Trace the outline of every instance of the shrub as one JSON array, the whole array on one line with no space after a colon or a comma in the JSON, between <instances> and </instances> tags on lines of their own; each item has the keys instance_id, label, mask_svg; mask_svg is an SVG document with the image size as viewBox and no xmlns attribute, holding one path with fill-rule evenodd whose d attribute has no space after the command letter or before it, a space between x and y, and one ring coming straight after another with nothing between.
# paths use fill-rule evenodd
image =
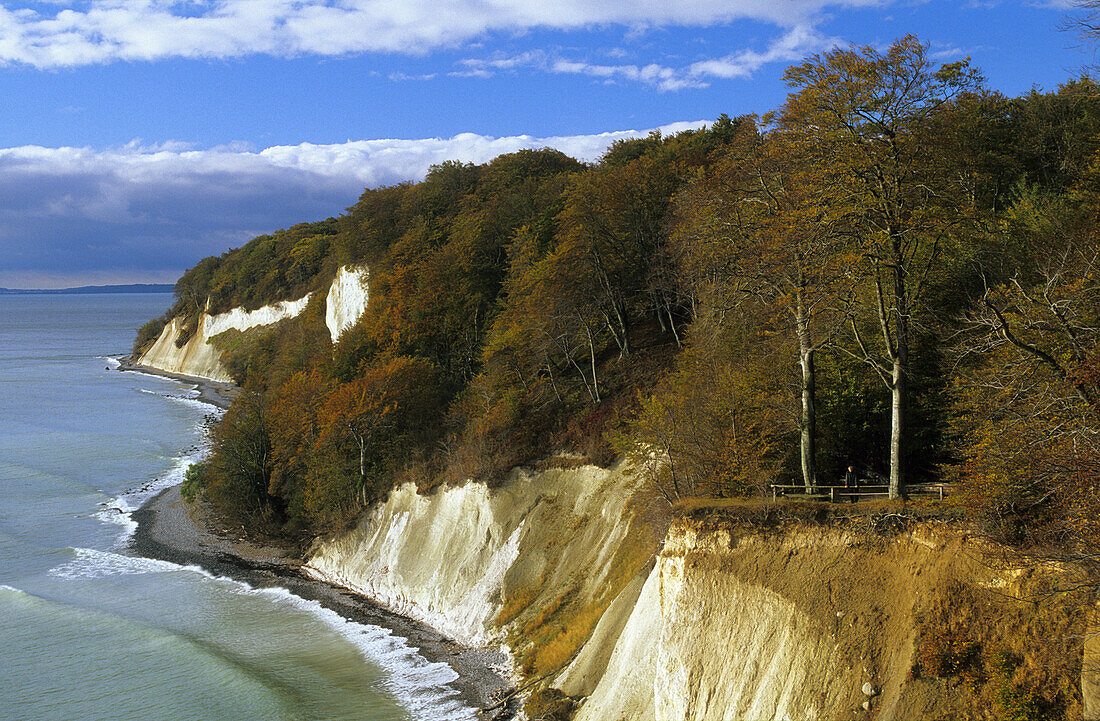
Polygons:
<instances>
[{"instance_id":1,"label":"shrub","mask_svg":"<svg viewBox=\"0 0 1100 721\"><path fill-rule=\"evenodd\" d=\"M144 324L138 331L132 349L132 358L135 361L157 340L168 322L168 314L153 319Z\"/></svg>"},{"instance_id":2,"label":"shrub","mask_svg":"<svg viewBox=\"0 0 1100 721\"><path fill-rule=\"evenodd\" d=\"M918 650L921 673L943 678L959 675L963 671L979 662L981 648L979 643L968 638L959 632L936 630L926 635Z\"/></svg>"},{"instance_id":3,"label":"shrub","mask_svg":"<svg viewBox=\"0 0 1100 721\"><path fill-rule=\"evenodd\" d=\"M181 494L185 501L192 502L204 491L208 467L206 461L199 461L189 466L186 471L184 480L181 486Z\"/></svg>"}]
</instances>

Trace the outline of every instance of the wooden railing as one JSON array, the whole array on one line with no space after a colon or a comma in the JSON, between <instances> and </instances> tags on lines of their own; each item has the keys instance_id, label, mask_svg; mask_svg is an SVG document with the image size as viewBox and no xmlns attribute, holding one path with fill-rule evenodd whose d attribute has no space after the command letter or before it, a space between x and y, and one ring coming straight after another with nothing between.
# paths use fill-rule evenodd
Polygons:
<instances>
[{"instance_id":1,"label":"wooden railing","mask_svg":"<svg viewBox=\"0 0 1100 721\"><path fill-rule=\"evenodd\" d=\"M882 484L862 484L853 488L835 485L817 487L808 494L804 485L793 485L771 484L773 499L790 494L836 502L840 500L866 498L889 498L889 486ZM932 495L941 500L954 489L951 484L941 483L906 484L905 491L906 496L923 495Z\"/></svg>"}]
</instances>

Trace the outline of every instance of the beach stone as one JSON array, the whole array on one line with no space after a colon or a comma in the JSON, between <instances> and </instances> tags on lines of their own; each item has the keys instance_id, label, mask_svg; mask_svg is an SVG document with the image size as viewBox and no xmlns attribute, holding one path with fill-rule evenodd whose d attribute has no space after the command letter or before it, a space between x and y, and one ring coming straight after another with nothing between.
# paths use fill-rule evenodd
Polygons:
<instances>
[{"instance_id":1,"label":"beach stone","mask_svg":"<svg viewBox=\"0 0 1100 721\"><path fill-rule=\"evenodd\" d=\"M863 710L868 711L869 711L871 707L871 703L869 700L863 702L862 705Z\"/></svg>"},{"instance_id":2,"label":"beach stone","mask_svg":"<svg viewBox=\"0 0 1100 721\"><path fill-rule=\"evenodd\" d=\"M869 697L873 697L876 693L876 692L873 686L870 682L865 682L862 687L863 694Z\"/></svg>"}]
</instances>

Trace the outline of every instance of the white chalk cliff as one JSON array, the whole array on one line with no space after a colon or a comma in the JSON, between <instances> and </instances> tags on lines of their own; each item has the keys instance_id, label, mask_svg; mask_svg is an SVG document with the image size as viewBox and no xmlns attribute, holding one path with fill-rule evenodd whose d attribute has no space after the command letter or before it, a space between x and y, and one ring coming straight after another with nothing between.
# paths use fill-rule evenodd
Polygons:
<instances>
[{"instance_id":1,"label":"white chalk cliff","mask_svg":"<svg viewBox=\"0 0 1100 721\"><path fill-rule=\"evenodd\" d=\"M138 364L159 370L223 382L231 382L231 378L221 362L221 352L209 343L204 331L207 316L203 314L199 319L198 328L183 346L177 346L177 340L183 332L184 319L177 317L170 320L152 346L137 359Z\"/></svg>"},{"instance_id":2,"label":"white chalk cliff","mask_svg":"<svg viewBox=\"0 0 1100 721\"><path fill-rule=\"evenodd\" d=\"M584 577L584 583L575 589L581 596L596 595L618 564L613 562L638 512L630 503L641 480L635 468L626 462L609 469L592 466L536 472L516 468L503 488L491 492L484 483L471 482L423 497L410 483L392 491L387 501L363 518L355 531L329 539L314 550L304 570L311 575L346 587L368 596L401 613L427 623L458 640L475 645L504 640L504 630L496 622L506 590L549 594ZM641 555L648 556L656 547L650 539L651 547ZM634 533L636 543L646 543Z\"/></svg>"},{"instance_id":3,"label":"white chalk cliff","mask_svg":"<svg viewBox=\"0 0 1100 721\"><path fill-rule=\"evenodd\" d=\"M498 488L475 482L418 496L411 485L400 487L352 529L316 545L305 568L310 575L348 587L470 644L509 644L515 652L543 619L552 619L540 628L569 627L579 614L553 618L559 607L596 608L603 613L582 646L548 669L545 681L572 697L586 697L577 714L578 721L653 720L829 719L864 714L865 703L877 719L926 718L943 712L944 697L932 683L912 679L920 602L931 589L957 578L975 586L1002 587L1015 576L983 566L971 540L955 532L918 528L876 545L836 528L804 528L768 533L681 518L669 528L647 512L638 469L623 461L611 469L518 470ZM622 565L621 558L633 551L647 556L647 563ZM600 603L600 589L615 588L611 603Z\"/></svg>"},{"instance_id":4,"label":"white chalk cliff","mask_svg":"<svg viewBox=\"0 0 1100 721\"><path fill-rule=\"evenodd\" d=\"M254 327L272 325L282 320L295 317L303 311L308 303L311 294L307 294L300 299L293 301L282 301L267 305L252 311L247 311L238 307L224 313L212 316L205 316L202 326L204 335L209 338L228 330L246 331Z\"/></svg>"},{"instance_id":5,"label":"white chalk cliff","mask_svg":"<svg viewBox=\"0 0 1100 721\"><path fill-rule=\"evenodd\" d=\"M231 382L231 377L222 363L222 352L209 341L215 336L229 330L246 331L253 328L270 325L298 316L308 304L311 293L296 300L278 302L250 311L238 307L217 315L201 314L194 334L181 346L176 346L185 325L182 318L171 319L155 342L136 361L142 365L169 372L223 382ZM326 297L326 321L334 343L341 333L356 322L366 309L368 294L367 269L340 267Z\"/></svg>"},{"instance_id":6,"label":"white chalk cliff","mask_svg":"<svg viewBox=\"0 0 1100 721\"><path fill-rule=\"evenodd\" d=\"M367 307L369 295L369 273L366 267L352 267L344 266L339 269L326 298L326 323L333 343L362 316Z\"/></svg>"},{"instance_id":7,"label":"white chalk cliff","mask_svg":"<svg viewBox=\"0 0 1100 721\"><path fill-rule=\"evenodd\" d=\"M225 313L213 315L201 314L195 331L185 344L178 346L177 341L183 331L184 319L176 317L170 320L152 346L138 358L138 363L159 370L223 382L232 382L231 378L221 361L221 351L209 342L212 337L228 330L244 331L259 326L269 325L299 315L308 303L310 293L295 301L282 301L251 311L236 307Z\"/></svg>"}]
</instances>

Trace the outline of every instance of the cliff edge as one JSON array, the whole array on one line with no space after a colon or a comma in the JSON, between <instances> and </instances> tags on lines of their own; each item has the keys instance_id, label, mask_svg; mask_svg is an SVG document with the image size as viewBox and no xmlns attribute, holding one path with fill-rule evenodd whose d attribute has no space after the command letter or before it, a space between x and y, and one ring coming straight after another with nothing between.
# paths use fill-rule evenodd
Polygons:
<instances>
[{"instance_id":1,"label":"cliff edge","mask_svg":"<svg viewBox=\"0 0 1100 721\"><path fill-rule=\"evenodd\" d=\"M1083 712L1080 688L1082 612L1063 595L1048 594L1060 571L1012 561L1011 555L951 524L903 521L886 530L862 517L761 528L716 512L678 516L654 507L640 468L625 460L612 467L518 469L497 489L476 482L419 496L410 484L396 490L353 529L316 544L305 566L311 575L357 591L467 643L501 645L511 650L516 672L538 697L555 699L579 720L910 719L952 717L1026 717L1030 709L1079 719Z\"/></svg>"}]
</instances>

